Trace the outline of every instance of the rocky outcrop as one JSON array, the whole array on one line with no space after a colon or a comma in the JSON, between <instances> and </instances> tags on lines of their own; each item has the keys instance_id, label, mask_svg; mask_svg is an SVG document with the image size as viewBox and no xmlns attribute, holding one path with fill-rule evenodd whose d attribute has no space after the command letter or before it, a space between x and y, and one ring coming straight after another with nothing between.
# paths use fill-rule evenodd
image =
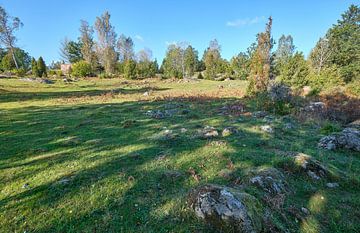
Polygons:
<instances>
[{"instance_id":1,"label":"rocky outcrop","mask_svg":"<svg viewBox=\"0 0 360 233\"><path fill-rule=\"evenodd\" d=\"M250 195L235 189L227 187L209 184L198 187L191 191L189 195L188 203L191 209L193 209L197 217L203 219L208 223L222 232L238 232L251 233L260 232L262 229L263 216L261 206L257 199Z\"/></svg>"},{"instance_id":2,"label":"rocky outcrop","mask_svg":"<svg viewBox=\"0 0 360 233\"><path fill-rule=\"evenodd\" d=\"M264 191L268 194L273 195L283 194L287 192L287 186L284 175L278 170L274 168L259 168L261 169L250 170L248 173L248 183L256 186Z\"/></svg>"},{"instance_id":3,"label":"rocky outcrop","mask_svg":"<svg viewBox=\"0 0 360 233\"><path fill-rule=\"evenodd\" d=\"M358 129L352 128L345 128L342 132L338 133L334 133L330 135L323 137L318 144L319 147L330 150L334 150L339 148L343 148L350 149L356 151L360 151L360 132Z\"/></svg>"}]
</instances>

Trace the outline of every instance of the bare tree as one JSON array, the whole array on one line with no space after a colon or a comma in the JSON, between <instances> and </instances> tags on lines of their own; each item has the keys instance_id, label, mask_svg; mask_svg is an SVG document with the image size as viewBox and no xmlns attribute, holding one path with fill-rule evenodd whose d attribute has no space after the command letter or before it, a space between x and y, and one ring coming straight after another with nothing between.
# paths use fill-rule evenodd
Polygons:
<instances>
[{"instance_id":1,"label":"bare tree","mask_svg":"<svg viewBox=\"0 0 360 233\"><path fill-rule=\"evenodd\" d=\"M23 24L18 17L13 17L9 16L5 10L5 9L0 6L0 40L1 42L10 52L14 61L16 68L18 69L19 67L15 56L14 49L17 39L14 34L16 30L18 30Z\"/></svg>"},{"instance_id":2,"label":"bare tree","mask_svg":"<svg viewBox=\"0 0 360 233\"><path fill-rule=\"evenodd\" d=\"M329 41L325 36L324 38L320 38L315 47L311 52L310 56L310 60L313 67L314 68L315 68L318 74L320 73L322 69L326 64L328 62L332 52L330 46Z\"/></svg>"},{"instance_id":3,"label":"bare tree","mask_svg":"<svg viewBox=\"0 0 360 233\"><path fill-rule=\"evenodd\" d=\"M149 48L145 48L141 50L137 53L137 58L138 62L151 62L152 60L153 53L152 52Z\"/></svg>"},{"instance_id":4,"label":"bare tree","mask_svg":"<svg viewBox=\"0 0 360 233\"><path fill-rule=\"evenodd\" d=\"M134 45L133 41L131 37L126 37L126 36L122 34L119 38L117 42L117 47L119 55L119 58L121 62L134 59Z\"/></svg>"},{"instance_id":5,"label":"bare tree","mask_svg":"<svg viewBox=\"0 0 360 233\"><path fill-rule=\"evenodd\" d=\"M79 30L81 35L80 37L81 45L81 51L83 59L89 63L94 67L95 65L96 56L94 53L94 47L93 32L94 32L93 28L89 25L87 21L83 20L81 20L81 25Z\"/></svg>"},{"instance_id":6,"label":"bare tree","mask_svg":"<svg viewBox=\"0 0 360 233\"><path fill-rule=\"evenodd\" d=\"M116 40L117 36L114 29L110 22L110 15L107 11L101 16L96 18L95 27L97 33L98 41L96 48L98 56L101 62L105 69L105 73L113 73L115 68L115 64L117 60L117 54L115 50Z\"/></svg>"}]
</instances>

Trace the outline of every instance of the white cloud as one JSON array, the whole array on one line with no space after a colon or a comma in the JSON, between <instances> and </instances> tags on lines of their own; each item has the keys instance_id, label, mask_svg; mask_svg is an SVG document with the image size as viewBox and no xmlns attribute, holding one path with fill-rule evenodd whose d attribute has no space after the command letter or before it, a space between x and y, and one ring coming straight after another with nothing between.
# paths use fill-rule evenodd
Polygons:
<instances>
[{"instance_id":1,"label":"white cloud","mask_svg":"<svg viewBox=\"0 0 360 233\"><path fill-rule=\"evenodd\" d=\"M226 24L226 26L233 27L239 27L248 25L252 25L263 21L265 20L265 17L263 16L259 17L257 16L254 18L238 19L232 21L228 21Z\"/></svg>"},{"instance_id":2,"label":"white cloud","mask_svg":"<svg viewBox=\"0 0 360 233\"><path fill-rule=\"evenodd\" d=\"M136 39L142 42L144 42L144 38L142 36L138 35L136 35L135 38Z\"/></svg>"}]
</instances>

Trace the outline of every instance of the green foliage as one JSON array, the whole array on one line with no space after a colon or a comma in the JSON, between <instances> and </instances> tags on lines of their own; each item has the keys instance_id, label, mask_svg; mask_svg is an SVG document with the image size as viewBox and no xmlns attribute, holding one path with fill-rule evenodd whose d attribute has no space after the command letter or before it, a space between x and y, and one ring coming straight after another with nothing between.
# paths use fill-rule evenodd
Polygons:
<instances>
[{"instance_id":1,"label":"green foliage","mask_svg":"<svg viewBox=\"0 0 360 233\"><path fill-rule=\"evenodd\" d=\"M281 65L280 74L279 79L283 82L291 86L298 87L302 87L308 84L309 67L302 53L297 52L294 56L288 58L286 62Z\"/></svg>"},{"instance_id":2,"label":"green foliage","mask_svg":"<svg viewBox=\"0 0 360 233\"><path fill-rule=\"evenodd\" d=\"M163 61L162 68L161 68L163 72L164 76L169 77L181 78L184 76L182 64L182 56L183 52L181 48L178 46L174 44L170 45L167 50L166 55Z\"/></svg>"},{"instance_id":3,"label":"green foliage","mask_svg":"<svg viewBox=\"0 0 360 233\"><path fill-rule=\"evenodd\" d=\"M341 131L341 129L342 129L340 125L327 121L326 121L322 126L320 130L320 133L324 135L328 135L332 133Z\"/></svg>"},{"instance_id":4,"label":"green foliage","mask_svg":"<svg viewBox=\"0 0 360 233\"><path fill-rule=\"evenodd\" d=\"M151 78L155 77L155 76L158 71L158 67L156 59L155 61L142 61L137 63L136 66L136 70L138 77L145 78Z\"/></svg>"},{"instance_id":5,"label":"green foliage","mask_svg":"<svg viewBox=\"0 0 360 233\"><path fill-rule=\"evenodd\" d=\"M92 68L91 64L84 60L80 61L79 61L73 64L72 67L71 75L75 76L76 77L87 77L92 74Z\"/></svg>"},{"instance_id":6,"label":"green foliage","mask_svg":"<svg viewBox=\"0 0 360 233\"><path fill-rule=\"evenodd\" d=\"M136 66L136 62L132 60L127 60L126 62L125 60L124 69L124 77L127 79L136 79L137 77Z\"/></svg>"},{"instance_id":7,"label":"green foliage","mask_svg":"<svg viewBox=\"0 0 360 233\"><path fill-rule=\"evenodd\" d=\"M346 89L349 94L354 95L360 97L360 80L356 80L346 85Z\"/></svg>"},{"instance_id":8,"label":"green foliage","mask_svg":"<svg viewBox=\"0 0 360 233\"><path fill-rule=\"evenodd\" d=\"M222 71L224 71L223 61L221 57L221 49L216 39L212 41L211 40L209 46L204 53L203 58L204 63L206 68L205 73L205 78L208 79L213 80L216 78L217 74L222 73Z\"/></svg>"},{"instance_id":9,"label":"green foliage","mask_svg":"<svg viewBox=\"0 0 360 233\"><path fill-rule=\"evenodd\" d=\"M22 68L18 68L20 69L15 69L10 72L14 73L17 77L24 77L26 74L26 70Z\"/></svg>"},{"instance_id":10,"label":"green foliage","mask_svg":"<svg viewBox=\"0 0 360 233\"><path fill-rule=\"evenodd\" d=\"M230 67L232 72L232 76L237 79L246 80L250 73L250 58L248 54L242 52L235 56L230 60Z\"/></svg>"},{"instance_id":11,"label":"green foliage","mask_svg":"<svg viewBox=\"0 0 360 233\"><path fill-rule=\"evenodd\" d=\"M31 65L32 75L35 76L40 77L41 75L38 69L37 65L37 61L34 59L36 58L32 58Z\"/></svg>"},{"instance_id":12,"label":"green foliage","mask_svg":"<svg viewBox=\"0 0 360 233\"><path fill-rule=\"evenodd\" d=\"M340 74L340 70L334 65L331 65L333 66L323 68L319 73L312 71L309 75L307 79L307 84L309 84L314 90L315 91L319 92L319 91L328 89L332 87L344 85L344 83L342 79Z\"/></svg>"},{"instance_id":13,"label":"green foliage","mask_svg":"<svg viewBox=\"0 0 360 233\"><path fill-rule=\"evenodd\" d=\"M79 41L80 42L73 41L69 41L66 39L62 42L60 50L60 54L64 60L65 60L71 63L75 63L79 61L83 60L82 52L81 51L82 47L82 43Z\"/></svg>"},{"instance_id":14,"label":"green foliage","mask_svg":"<svg viewBox=\"0 0 360 233\"><path fill-rule=\"evenodd\" d=\"M42 57L40 56L37 62L37 66L38 74L39 77L47 77L47 69L44 61Z\"/></svg>"},{"instance_id":15,"label":"green foliage","mask_svg":"<svg viewBox=\"0 0 360 233\"><path fill-rule=\"evenodd\" d=\"M360 11L359 6L351 5L347 11L342 15L342 19L338 20L337 24L332 27L328 32L329 43L331 48L332 52L329 59L330 64L334 64L338 66L341 70L340 74L343 79L347 83L354 79L359 79L360 75Z\"/></svg>"},{"instance_id":16,"label":"green foliage","mask_svg":"<svg viewBox=\"0 0 360 233\"><path fill-rule=\"evenodd\" d=\"M31 63L31 58L28 53L23 50L18 48L14 48L14 55L18 64L19 69L29 70ZM2 57L1 64L1 69L9 71L17 68L16 67L12 54L9 49L7 52L6 50L6 54L3 53L4 56Z\"/></svg>"},{"instance_id":17,"label":"green foliage","mask_svg":"<svg viewBox=\"0 0 360 233\"><path fill-rule=\"evenodd\" d=\"M184 53L185 59L184 57L185 75L188 76L193 76L196 70L197 70L198 62L198 51L195 50L192 46L188 46L184 52L185 54Z\"/></svg>"},{"instance_id":18,"label":"green foliage","mask_svg":"<svg viewBox=\"0 0 360 233\"><path fill-rule=\"evenodd\" d=\"M270 16L268 22L266 26L265 32L259 33L257 36L257 45L255 50L251 58L251 65L250 63L251 70L249 78L249 85L247 89L247 94L252 95L259 92L263 92L267 89L271 74L272 74L271 69L271 50L273 46L274 42L271 36L272 23L272 19Z\"/></svg>"}]
</instances>

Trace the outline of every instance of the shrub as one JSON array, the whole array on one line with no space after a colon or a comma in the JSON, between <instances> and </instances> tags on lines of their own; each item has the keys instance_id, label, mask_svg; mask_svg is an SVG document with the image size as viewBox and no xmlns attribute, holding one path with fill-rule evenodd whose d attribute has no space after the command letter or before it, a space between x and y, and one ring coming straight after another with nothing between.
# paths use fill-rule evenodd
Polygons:
<instances>
[{"instance_id":1,"label":"shrub","mask_svg":"<svg viewBox=\"0 0 360 233\"><path fill-rule=\"evenodd\" d=\"M289 114L291 111L293 107L292 99L291 90L289 87L284 84L280 83L272 83L269 87L267 92L263 92L257 93L255 95L255 100L256 108L259 109L264 110L278 114L283 115Z\"/></svg>"},{"instance_id":2,"label":"shrub","mask_svg":"<svg viewBox=\"0 0 360 233\"><path fill-rule=\"evenodd\" d=\"M355 80L357 81L354 81L350 83L346 86L346 90L349 94L354 95L358 97L360 97L360 80Z\"/></svg>"},{"instance_id":3,"label":"shrub","mask_svg":"<svg viewBox=\"0 0 360 233\"><path fill-rule=\"evenodd\" d=\"M26 74L26 70L22 68L18 68L20 69L13 69L12 72L13 73L18 77L24 77Z\"/></svg>"},{"instance_id":4,"label":"shrub","mask_svg":"<svg viewBox=\"0 0 360 233\"><path fill-rule=\"evenodd\" d=\"M72 69L71 74L76 77L86 77L92 74L92 69L91 64L87 62L82 60L77 62L72 65Z\"/></svg>"},{"instance_id":5,"label":"shrub","mask_svg":"<svg viewBox=\"0 0 360 233\"><path fill-rule=\"evenodd\" d=\"M37 68L38 76L41 77L47 77L47 74L46 65L42 57L39 57L38 61L37 62Z\"/></svg>"},{"instance_id":6,"label":"shrub","mask_svg":"<svg viewBox=\"0 0 360 233\"><path fill-rule=\"evenodd\" d=\"M125 63L124 68L124 77L128 79L136 79L137 75L136 77L136 65L135 61L131 60L127 60Z\"/></svg>"},{"instance_id":7,"label":"shrub","mask_svg":"<svg viewBox=\"0 0 360 233\"><path fill-rule=\"evenodd\" d=\"M344 83L341 77L339 70L336 66L330 66L332 67L327 67L323 69L320 73L317 74L313 72L312 71L308 78L308 82L315 92L320 92L321 90L325 90L330 88L333 87L344 85Z\"/></svg>"},{"instance_id":8,"label":"shrub","mask_svg":"<svg viewBox=\"0 0 360 233\"><path fill-rule=\"evenodd\" d=\"M321 134L327 135L332 133L341 131L341 126L337 125L339 124L332 123L328 121L327 120L323 126L322 126L320 130Z\"/></svg>"},{"instance_id":9,"label":"shrub","mask_svg":"<svg viewBox=\"0 0 360 233\"><path fill-rule=\"evenodd\" d=\"M197 76L197 79L204 79L203 74L202 76L202 72L199 72Z\"/></svg>"}]
</instances>

